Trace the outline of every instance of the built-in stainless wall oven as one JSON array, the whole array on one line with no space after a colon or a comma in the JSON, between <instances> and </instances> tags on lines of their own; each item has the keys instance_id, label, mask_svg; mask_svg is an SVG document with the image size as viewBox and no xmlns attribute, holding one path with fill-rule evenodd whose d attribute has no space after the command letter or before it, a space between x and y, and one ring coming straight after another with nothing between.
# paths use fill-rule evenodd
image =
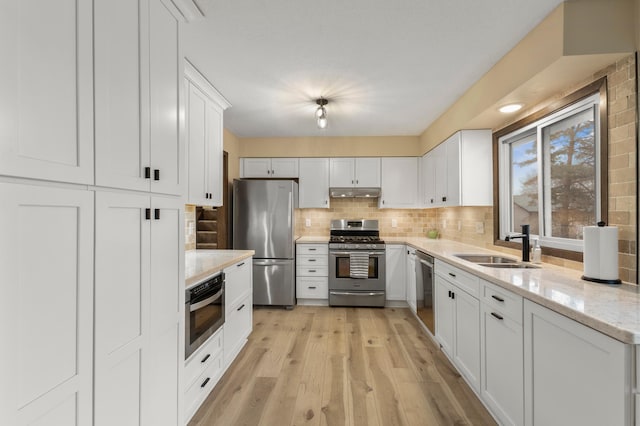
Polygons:
<instances>
[{"instance_id":1,"label":"built-in stainless wall oven","mask_svg":"<svg viewBox=\"0 0 640 426\"><path fill-rule=\"evenodd\" d=\"M329 306L361 306L384 307L385 302L386 272L386 265L385 244L379 237L378 221L374 220L332 220L331 225L331 236L329 246Z\"/></svg>"},{"instance_id":2,"label":"built-in stainless wall oven","mask_svg":"<svg viewBox=\"0 0 640 426\"><path fill-rule=\"evenodd\" d=\"M192 287L186 290L185 301L185 360L193 353L211 336L224 324L225 319L224 310L225 278L224 273L220 272L219 274L215 275Z\"/></svg>"}]
</instances>

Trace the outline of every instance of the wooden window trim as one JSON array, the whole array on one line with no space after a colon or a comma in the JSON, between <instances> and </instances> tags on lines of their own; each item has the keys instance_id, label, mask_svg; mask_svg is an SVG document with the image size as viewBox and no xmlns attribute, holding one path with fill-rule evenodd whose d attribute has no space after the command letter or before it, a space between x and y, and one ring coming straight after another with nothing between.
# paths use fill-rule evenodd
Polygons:
<instances>
[{"instance_id":1,"label":"wooden window trim","mask_svg":"<svg viewBox=\"0 0 640 426\"><path fill-rule=\"evenodd\" d=\"M607 89L607 77L605 76L570 94L554 102L548 106L525 117L493 133L493 195L494 203L493 207L494 219L494 245L517 249L521 247L520 243L508 242L500 239L500 202L499 179L499 139L504 136L569 106L589 96L596 94L600 94L599 107L600 135L600 181L601 215L599 219L608 223L608 112ZM542 247L542 254L565 259L582 262L583 258L582 252L546 247Z\"/></svg>"}]
</instances>

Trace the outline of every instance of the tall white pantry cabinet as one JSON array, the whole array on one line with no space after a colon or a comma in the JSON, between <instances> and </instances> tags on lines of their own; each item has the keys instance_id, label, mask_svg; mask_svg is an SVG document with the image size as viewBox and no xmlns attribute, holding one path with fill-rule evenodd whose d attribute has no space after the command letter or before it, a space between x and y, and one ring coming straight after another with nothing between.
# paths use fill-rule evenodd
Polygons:
<instances>
[{"instance_id":1,"label":"tall white pantry cabinet","mask_svg":"<svg viewBox=\"0 0 640 426\"><path fill-rule=\"evenodd\" d=\"M179 50L178 29L190 11L182 9L192 0L6 0L0 11L0 115L0 329L0 425L177 425L182 423L180 371L184 362L184 200L186 188L183 124L180 117L183 109L182 58Z\"/></svg>"}]
</instances>

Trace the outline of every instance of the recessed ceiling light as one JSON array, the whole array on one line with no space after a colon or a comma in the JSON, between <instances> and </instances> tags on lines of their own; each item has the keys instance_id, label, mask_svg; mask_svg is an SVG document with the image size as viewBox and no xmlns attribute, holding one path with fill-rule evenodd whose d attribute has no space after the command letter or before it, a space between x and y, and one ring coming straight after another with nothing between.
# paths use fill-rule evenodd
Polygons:
<instances>
[{"instance_id":1,"label":"recessed ceiling light","mask_svg":"<svg viewBox=\"0 0 640 426\"><path fill-rule=\"evenodd\" d=\"M517 104L511 104L505 105L499 108L499 111L503 113L510 113L515 112L521 109L523 105L521 104L515 103Z\"/></svg>"}]
</instances>

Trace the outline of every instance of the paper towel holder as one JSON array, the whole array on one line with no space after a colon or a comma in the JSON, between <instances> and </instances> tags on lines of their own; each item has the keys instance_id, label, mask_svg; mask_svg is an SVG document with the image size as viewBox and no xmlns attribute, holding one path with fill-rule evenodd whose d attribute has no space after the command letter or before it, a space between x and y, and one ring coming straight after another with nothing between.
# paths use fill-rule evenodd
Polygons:
<instances>
[{"instance_id":1,"label":"paper towel holder","mask_svg":"<svg viewBox=\"0 0 640 426\"><path fill-rule=\"evenodd\" d=\"M601 284L617 285L622 283L623 282L619 279L615 279L611 280L594 278L588 277L584 275L580 279L584 280ZM596 223L598 227L603 227L607 224L603 221L600 221Z\"/></svg>"}]
</instances>

